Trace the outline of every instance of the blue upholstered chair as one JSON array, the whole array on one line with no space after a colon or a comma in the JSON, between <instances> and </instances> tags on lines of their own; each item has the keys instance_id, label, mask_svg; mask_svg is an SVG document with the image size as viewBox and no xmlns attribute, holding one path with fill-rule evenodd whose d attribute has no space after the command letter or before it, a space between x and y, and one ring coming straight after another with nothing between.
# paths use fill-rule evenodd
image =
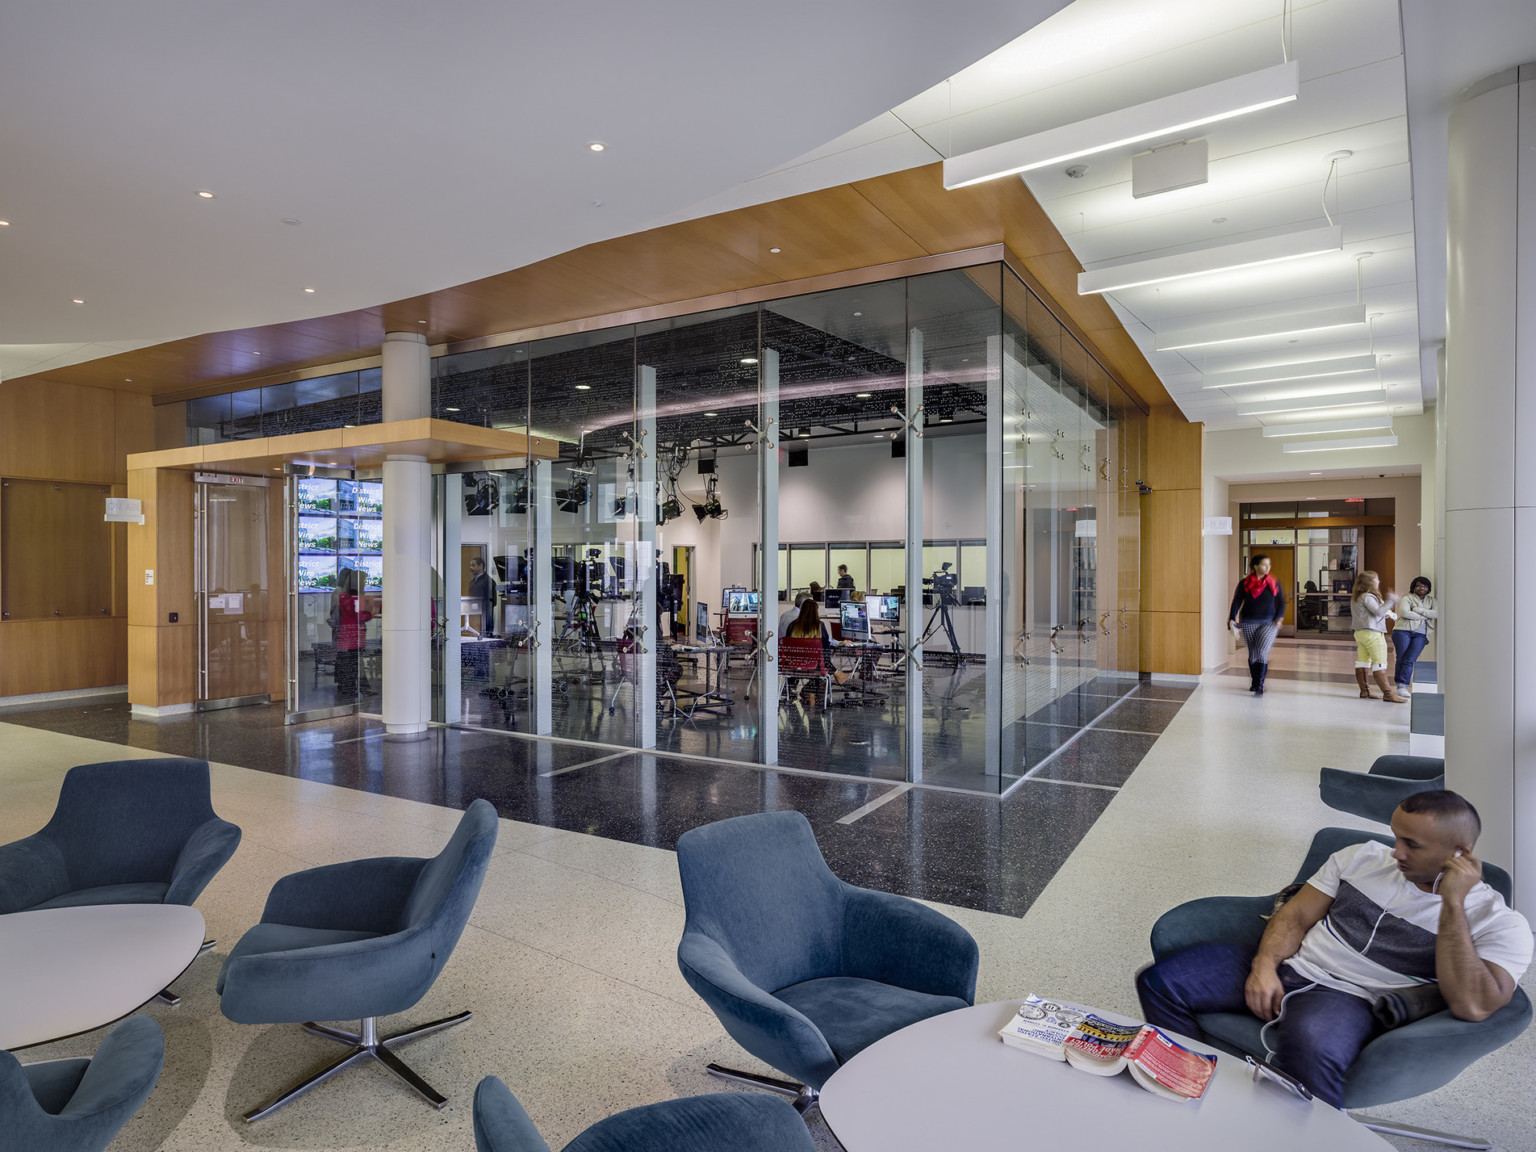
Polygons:
<instances>
[{"instance_id":1,"label":"blue upholstered chair","mask_svg":"<svg viewBox=\"0 0 1536 1152\"><path fill-rule=\"evenodd\" d=\"M156 903L191 905L237 848L242 830L218 817L212 810L208 761L182 758L154 758L80 765L66 772L54 815L42 830L22 840L0 847L0 914L39 909L103 904Z\"/></svg>"},{"instance_id":2,"label":"blue upholstered chair","mask_svg":"<svg viewBox=\"0 0 1536 1152\"><path fill-rule=\"evenodd\" d=\"M772 1097L720 1093L682 1098L626 1110L592 1125L563 1148L563 1152L805 1152L814 1152L814 1143L795 1109ZM477 1152L552 1152L512 1092L496 1077L485 1077L477 1087L474 1100L474 1128Z\"/></svg>"},{"instance_id":3,"label":"blue upholstered chair","mask_svg":"<svg viewBox=\"0 0 1536 1152\"><path fill-rule=\"evenodd\" d=\"M730 1035L753 1056L796 1079L798 1084L709 1065L710 1074L763 1088L792 1098L802 1112L816 1102L820 1088L839 1066L873 1042L914 1022L973 1004L978 964L977 944L962 926L916 901L847 884L835 876L824 862L808 820L798 812L783 811L727 819L691 830L678 839L677 853L687 918L677 957L684 978L712 1009Z\"/></svg>"},{"instance_id":4,"label":"blue upholstered chair","mask_svg":"<svg viewBox=\"0 0 1536 1152\"><path fill-rule=\"evenodd\" d=\"M1321 769L1319 788L1322 801L1332 808L1384 824L1390 825L1393 812L1405 798L1417 792L1444 789L1444 759L1394 754L1378 757L1366 774L1325 767Z\"/></svg>"},{"instance_id":5,"label":"blue upholstered chair","mask_svg":"<svg viewBox=\"0 0 1536 1152\"><path fill-rule=\"evenodd\" d=\"M1348 1071L1343 1094L1344 1108L1352 1110L1382 1105L1418 1096L1444 1086L1475 1060L1504 1046L1523 1032L1532 1019L1532 1004L1524 991L1517 987L1509 1004L1479 1023L1460 1020L1445 1010L1383 1033L1366 1045ZM1274 904L1274 894L1251 897L1208 897L1187 902L1162 915L1153 926L1150 945L1156 961L1195 944L1218 942L1257 945ZM1265 1057L1260 1021L1249 1013L1197 1013L1202 1040L1237 1056ZM1391 846L1392 837L1344 828L1325 828L1317 833L1294 882L1306 882L1332 854L1348 846L1372 840ZM1513 888L1506 870L1484 862L1483 879L1508 901ZM1375 1130L1432 1139L1443 1134L1404 1130L1363 1116L1362 1121Z\"/></svg>"},{"instance_id":6,"label":"blue upholstered chair","mask_svg":"<svg viewBox=\"0 0 1536 1152\"><path fill-rule=\"evenodd\" d=\"M469 806L443 852L430 859L399 857L373 858L314 868L281 878L270 893L260 923L248 931L229 953L218 981L222 1012L232 1021L249 1024L300 1023L311 1033L346 1044L348 1051L336 1061L246 1114L245 1121L259 1120L351 1065L377 1060L438 1109L448 1101L399 1059L394 1048L470 1019L470 1011L381 1037L376 1018L409 1010L427 993L452 953L473 909L496 838L499 820L492 804L481 798ZM357 1034L314 1021L360 1019Z\"/></svg>"},{"instance_id":7,"label":"blue upholstered chair","mask_svg":"<svg viewBox=\"0 0 1536 1152\"><path fill-rule=\"evenodd\" d=\"M63 1059L21 1065L9 1052L0 1050L0 1146L33 1152L102 1152L148 1097L158 1081L164 1062L164 1040L158 1023L146 1016L132 1016L113 1029L91 1059Z\"/></svg>"}]
</instances>

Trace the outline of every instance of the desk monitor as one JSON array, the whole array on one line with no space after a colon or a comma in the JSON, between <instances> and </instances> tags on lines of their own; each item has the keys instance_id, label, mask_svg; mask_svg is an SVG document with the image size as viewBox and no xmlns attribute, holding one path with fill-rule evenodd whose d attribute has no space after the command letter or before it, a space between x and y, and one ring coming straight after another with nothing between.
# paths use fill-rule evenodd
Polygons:
<instances>
[{"instance_id":1,"label":"desk monitor","mask_svg":"<svg viewBox=\"0 0 1536 1152\"><path fill-rule=\"evenodd\" d=\"M866 604L851 601L841 604L841 628L845 637L852 633L862 635L868 633L868 619L866 611Z\"/></svg>"},{"instance_id":2,"label":"desk monitor","mask_svg":"<svg viewBox=\"0 0 1536 1152\"><path fill-rule=\"evenodd\" d=\"M868 618L872 621L895 624L900 622L900 599L893 595L867 597L866 604Z\"/></svg>"},{"instance_id":3,"label":"desk monitor","mask_svg":"<svg viewBox=\"0 0 1536 1152\"><path fill-rule=\"evenodd\" d=\"M727 613L733 615L755 615L761 611L761 593L737 589L728 592Z\"/></svg>"},{"instance_id":4,"label":"desk monitor","mask_svg":"<svg viewBox=\"0 0 1536 1152\"><path fill-rule=\"evenodd\" d=\"M836 608L842 603L844 594L842 590L834 589L828 589L824 591L825 608Z\"/></svg>"},{"instance_id":5,"label":"desk monitor","mask_svg":"<svg viewBox=\"0 0 1536 1152\"><path fill-rule=\"evenodd\" d=\"M709 615L708 605L702 601L696 604L696 623L695 627L696 639L697 643L708 643L710 634Z\"/></svg>"},{"instance_id":6,"label":"desk monitor","mask_svg":"<svg viewBox=\"0 0 1536 1152\"><path fill-rule=\"evenodd\" d=\"M732 606L732 596L737 593L743 593L747 589L737 586L730 586L723 588L721 598L722 610L727 613L733 611Z\"/></svg>"},{"instance_id":7,"label":"desk monitor","mask_svg":"<svg viewBox=\"0 0 1536 1152\"><path fill-rule=\"evenodd\" d=\"M961 605L984 605L986 600L986 588L979 586L964 586L962 590L960 599Z\"/></svg>"}]
</instances>

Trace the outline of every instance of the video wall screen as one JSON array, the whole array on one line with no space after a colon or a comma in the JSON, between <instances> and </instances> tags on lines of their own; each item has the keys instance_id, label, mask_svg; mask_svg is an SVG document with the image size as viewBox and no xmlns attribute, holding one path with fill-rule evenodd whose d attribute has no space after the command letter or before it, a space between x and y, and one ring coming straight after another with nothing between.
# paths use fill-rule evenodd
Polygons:
<instances>
[{"instance_id":1,"label":"video wall screen","mask_svg":"<svg viewBox=\"0 0 1536 1152\"><path fill-rule=\"evenodd\" d=\"M326 479L303 477L297 480L295 534L298 591L332 593L339 587L342 573L348 569L364 573L364 590L382 591L383 497L382 482Z\"/></svg>"}]
</instances>

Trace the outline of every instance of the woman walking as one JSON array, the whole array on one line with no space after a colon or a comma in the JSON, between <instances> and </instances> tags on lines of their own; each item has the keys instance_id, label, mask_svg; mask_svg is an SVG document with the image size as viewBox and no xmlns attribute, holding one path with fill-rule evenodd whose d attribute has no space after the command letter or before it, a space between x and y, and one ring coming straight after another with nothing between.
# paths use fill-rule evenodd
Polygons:
<instances>
[{"instance_id":1,"label":"woman walking","mask_svg":"<svg viewBox=\"0 0 1536 1152\"><path fill-rule=\"evenodd\" d=\"M1238 583L1229 614L1230 626L1241 632L1247 648L1251 677L1250 692L1263 696L1270 650L1285 614L1286 604L1284 592L1270 572L1271 562L1269 556L1260 554L1251 558L1248 575Z\"/></svg>"},{"instance_id":2,"label":"woman walking","mask_svg":"<svg viewBox=\"0 0 1536 1152\"><path fill-rule=\"evenodd\" d=\"M1357 647L1355 670L1361 699L1375 699L1368 686L1368 674L1373 676L1382 693L1381 699L1393 703L1406 703L1405 699L1394 692L1386 677L1387 646L1385 633L1387 620L1397 620L1397 613L1393 609L1399 599L1389 591L1383 599L1377 573L1366 569L1356 577L1351 597L1351 616Z\"/></svg>"},{"instance_id":3,"label":"woman walking","mask_svg":"<svg viewBox=\"0 0 1536 1152\"><path fill-rule=\"evenodd\" d=\"M1391 636L1396 656L1394 675L1395 689L1399 695L1408 695L1417 661L1425 646L1438 618L1437 604L1432 594L1432 585L1428 578L1421 576L1412 581L1409 593L1400 600L1397 607L1398 619Z\"/></svg>"}]
</instances>

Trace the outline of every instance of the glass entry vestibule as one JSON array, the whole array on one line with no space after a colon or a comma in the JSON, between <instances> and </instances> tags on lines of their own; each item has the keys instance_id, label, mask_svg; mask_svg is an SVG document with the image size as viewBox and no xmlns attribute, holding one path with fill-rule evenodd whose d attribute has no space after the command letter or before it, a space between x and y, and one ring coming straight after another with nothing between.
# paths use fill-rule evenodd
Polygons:
<instances>
[{"instance_id":1,"label":"glass entry vestibule","mask_svg":"<svg viewBox=\"0 0 1536 1152\"><path fill-rule=\"evenodd\" d=\"M437 476L435 719L453 724L990 791L1005 790L1131 690L1139 664L1139 486L1146 413L1034 293L1004 265L991 264L541 340L451 352L433 361L433 416L519 432L560 446L556 459L510 458L454 468Z\"/></svg>"}]
</instances>

